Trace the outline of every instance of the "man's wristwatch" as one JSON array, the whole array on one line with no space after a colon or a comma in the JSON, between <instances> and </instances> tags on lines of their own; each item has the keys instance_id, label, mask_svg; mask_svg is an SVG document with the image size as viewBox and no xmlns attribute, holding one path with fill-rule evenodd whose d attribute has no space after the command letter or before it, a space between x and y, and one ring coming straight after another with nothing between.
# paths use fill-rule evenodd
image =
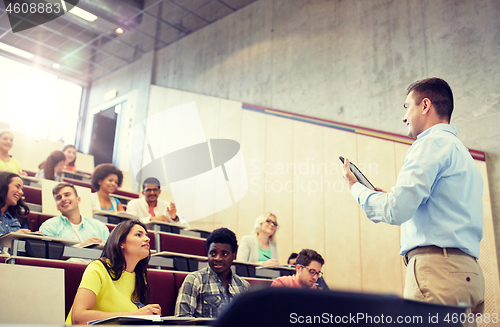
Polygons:
<instances>
[{"instance_id":1,"label":"man's wristwatch","mask_svg":"<svg viewBox=\"0 0 500 327\"><path fill-rule=\"evenodd\" d=\"M176 214L175 218L172 218L172 220L177 222L178 220L179 222L179 218Z\"/></svg>"}]
</instances>

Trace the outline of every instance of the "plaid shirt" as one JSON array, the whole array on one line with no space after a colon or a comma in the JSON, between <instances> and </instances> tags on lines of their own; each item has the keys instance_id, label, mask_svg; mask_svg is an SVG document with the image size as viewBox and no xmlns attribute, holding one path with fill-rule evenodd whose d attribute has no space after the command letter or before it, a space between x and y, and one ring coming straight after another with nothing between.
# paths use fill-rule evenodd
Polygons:
<instances>
[{"instance_id":1,"label":"plaid shirt","mask_svg":"<svg viewBox=\"0 0 500 327\"><path fill-rule=\"evenodd\" d=\"M209 266L195 272L190 273L185 279L180 289L175 308L175 316L204 317L217 318L233 297L248 290L250 286L248 282L231 272L230 279L228 285L228 289L225 288L223 283L217 274Z\"/></svg>"}]
</instances>

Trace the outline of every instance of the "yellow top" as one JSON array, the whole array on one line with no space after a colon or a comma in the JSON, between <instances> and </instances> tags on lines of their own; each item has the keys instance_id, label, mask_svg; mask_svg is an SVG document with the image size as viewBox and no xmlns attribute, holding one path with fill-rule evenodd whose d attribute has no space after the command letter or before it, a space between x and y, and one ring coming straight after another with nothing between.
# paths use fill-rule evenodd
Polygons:
<instances>
[{"instance_id":1,"label":"yellow top","mask_svg":"<svg viewBox=\"0 0 500 327\"><path fill-rule=\"evenodd\" d=\"M0 171L6 171L18 174L22 171L20 162L17 160L13 158L10 158L8 162L4 162L3 160L0 160Z\"/></svg>"},{"instance_id":2,"label":"yellow top","mask_svg":"<svg viewBox=\"0 0 500 327\"><path fill-rule=\"evenodd\" d=\"M97 260L89 264L84 273L79 288L89 289L96 294L96 300L92 309L105 312L131 312L139 309L132 301L132 294L135 288L135 273L130 273L123 270L121 277L117 281L113 281L101 261ZM66 320L66 325L72 325L71 319L72 308Z\"/></svg>"}]
</instances>

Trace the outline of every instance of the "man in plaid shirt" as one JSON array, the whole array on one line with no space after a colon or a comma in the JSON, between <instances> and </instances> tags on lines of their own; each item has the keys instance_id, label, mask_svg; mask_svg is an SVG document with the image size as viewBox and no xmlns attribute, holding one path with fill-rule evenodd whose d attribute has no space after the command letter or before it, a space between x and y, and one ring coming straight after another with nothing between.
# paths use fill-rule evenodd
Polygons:
<instances>
[{"instance_id":1,"label":"man in plaid shirt","mask_svg":"<svg viewBox=\"0 0 500 327\"><path fill-rule=\"evenodd\" d=\"M190 273L185 279L180 289L175 308L175 316L184 317L206 317L215 318L219 317L224 308L231 300L235 296L249 289L250 285L247 281L232 273L231 268L232 262L236 259L237 241L235 234L230 230L226 228L220 228L213 231L207 238L206 245L209 267Z\"/></svg>"}]
</instances>

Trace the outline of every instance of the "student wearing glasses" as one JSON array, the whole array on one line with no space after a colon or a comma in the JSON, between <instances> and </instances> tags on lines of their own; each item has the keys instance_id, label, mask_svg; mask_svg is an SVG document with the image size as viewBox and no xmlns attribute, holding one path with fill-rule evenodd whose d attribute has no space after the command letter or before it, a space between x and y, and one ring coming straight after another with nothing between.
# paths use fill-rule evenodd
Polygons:
<instances>
[{"instance_id":1,"label":"student wearing glasses","mask_svg":"<svg viewBox=\"0 0 500 327\"><path fill-rule=\"evenodd\" d=\"M254 263L260 263L266 266L277 265L279 264L278 260L277 245L274 239L278 225L276 216L271 213L266 213L257 217L254 226L253 235L248 235L243 237L237 253L237 260L240 261Z\"/></svg>"},{"instance_id":2,"label":"student wearing glasses","mask_svg":"<svg viewBox=\"0 0 500 327\"><path fill-rule=\"evenodd\" d=\"M296 288L317 289L316 283L323 274L321 270L324 263L322 256L315 251L310 249L302 249L299 254L296 261L296 274L294 275L276 278L271 285L271 287L289 287Z\"/></svg>"},{"instance_id":3,"label":"student wearing glasses","mask_svg":"<svg viewBox=\"0 0 500 327\"><path fill-rule=\"evenodd\" d=\"M149 177L143 181L143 192L144 198L131 200L127 206L127 212L136 216L144 223L151 221L162 221L172 223L176 223L189 228L189 224L181 217L177 215L175 204L159 199L159 196L161 192L159 180L153 177Z\"/></svg>"}]
</instances>

